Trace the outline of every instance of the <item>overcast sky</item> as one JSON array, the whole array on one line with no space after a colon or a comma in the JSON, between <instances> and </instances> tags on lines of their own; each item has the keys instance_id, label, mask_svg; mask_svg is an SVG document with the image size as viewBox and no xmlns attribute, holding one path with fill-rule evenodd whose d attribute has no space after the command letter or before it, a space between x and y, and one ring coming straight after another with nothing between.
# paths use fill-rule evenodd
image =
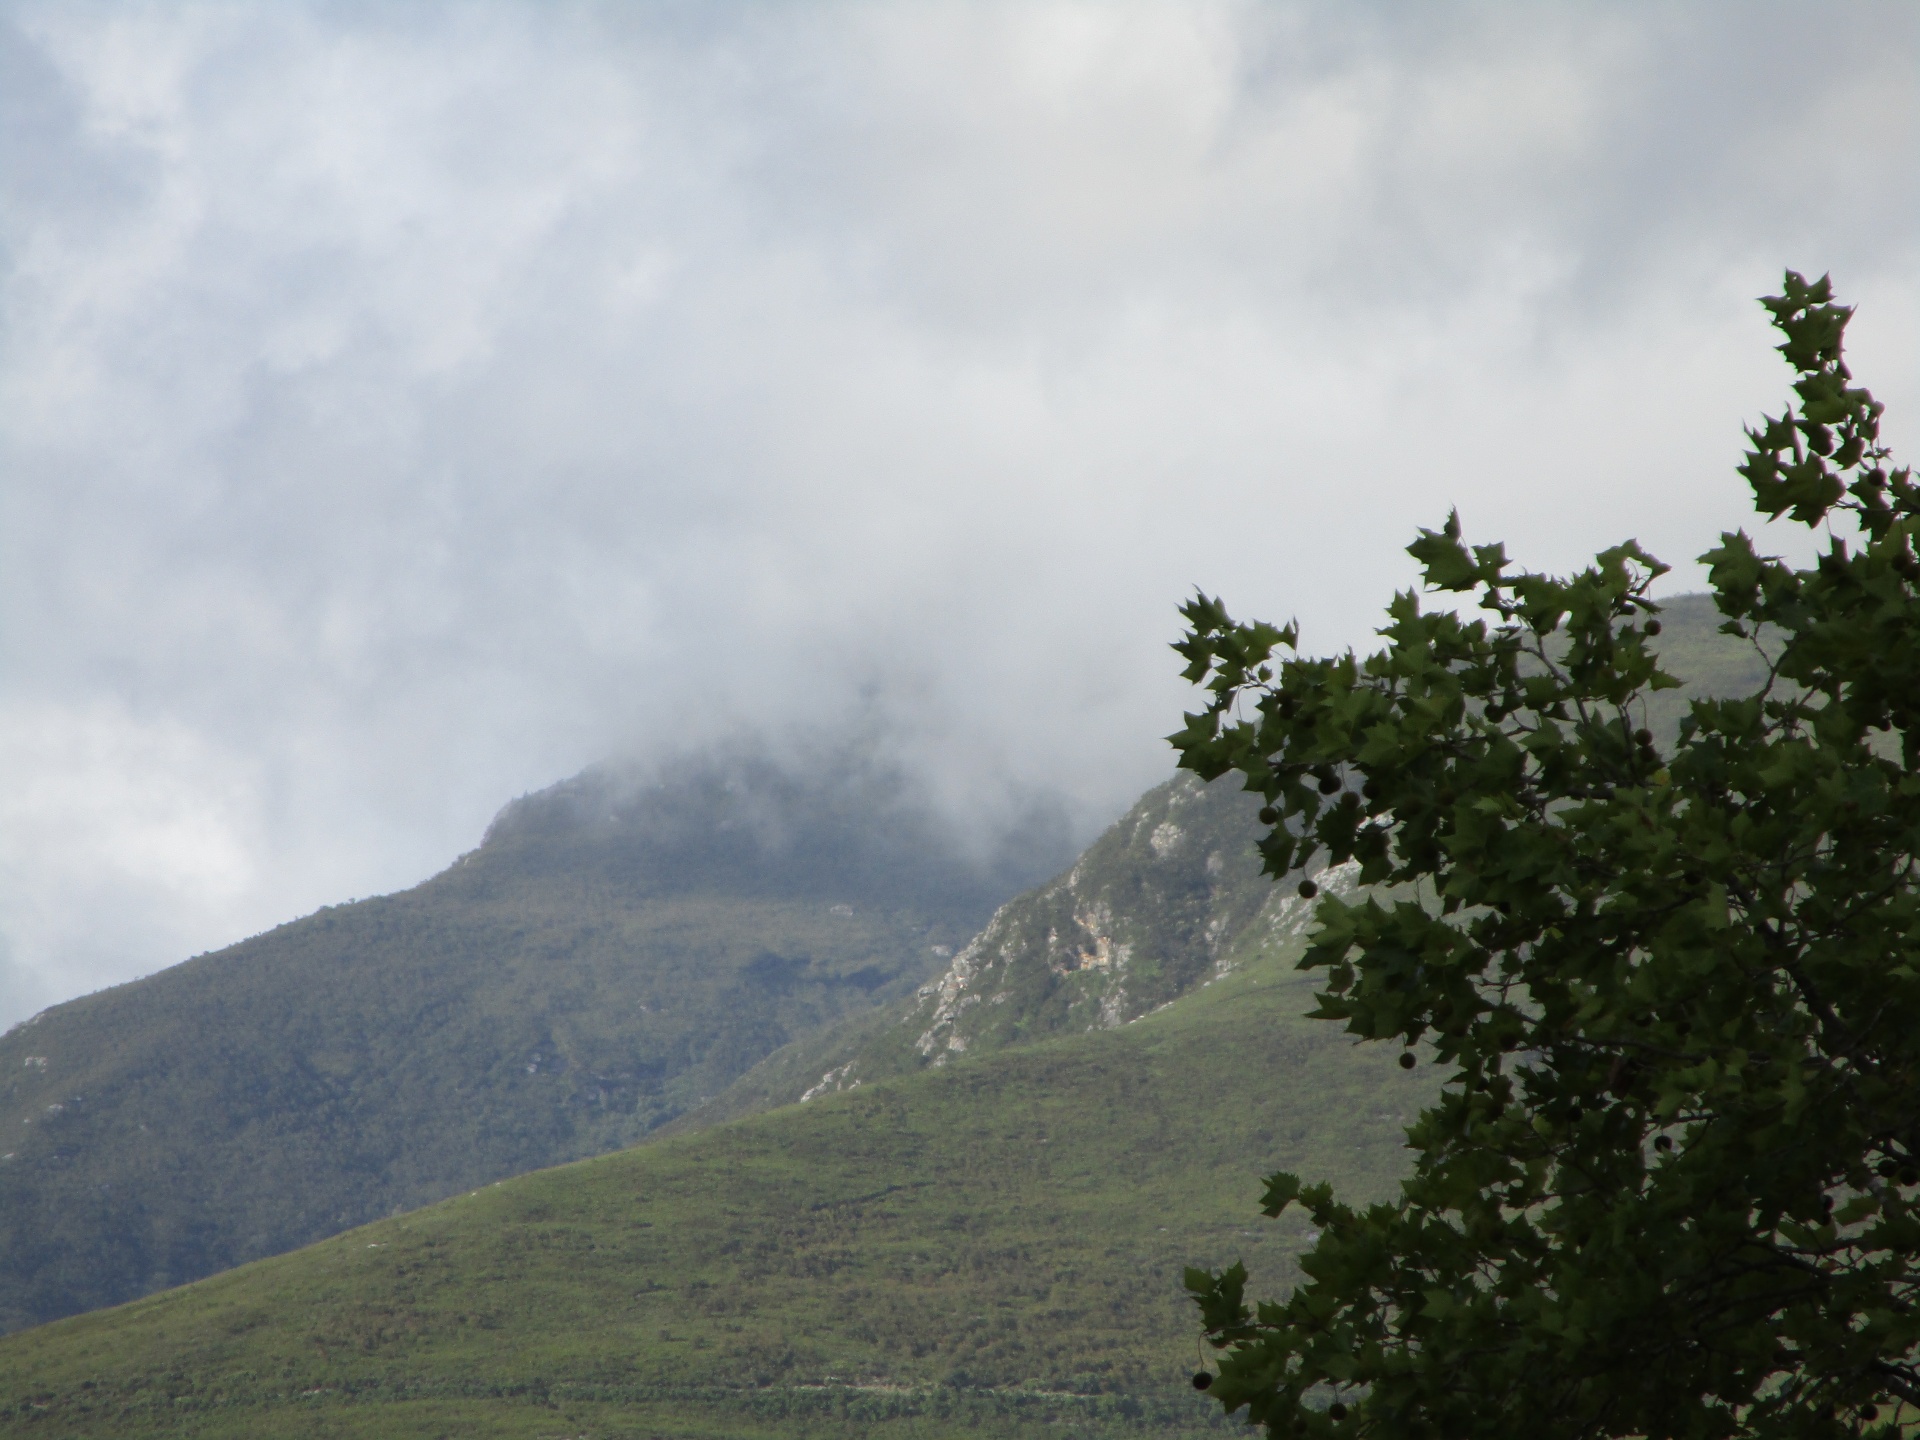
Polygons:
<instances>
[{"instance_id":1,"label":"overcast sky","mask_svg":"<svg viewBox=\"0 0 1920 1440\"><path fill-rule=\"evenodd\" d=\"M1852 354L1909 456L1920 412L1920 8L1909 4L914 4L97 4L0 2L0 1025L338 900L411 885L474 844L500 804L614 752L654 758L729 734L873 731L972 824L1031 787L1052 787L1093 827L1163 775L1181 707L1175 605L1198 584L1246 614L1301 619L1310 649L1362 643L1410 567L1402 546L1457 504L1471 535L1552 570L1633 534L1699 585L1687 562L1750 513L1736 476L1741 426L1785 395L1758 296L1789 266L1830 271L1859 307Z\"/></svg>"}]
</instances>

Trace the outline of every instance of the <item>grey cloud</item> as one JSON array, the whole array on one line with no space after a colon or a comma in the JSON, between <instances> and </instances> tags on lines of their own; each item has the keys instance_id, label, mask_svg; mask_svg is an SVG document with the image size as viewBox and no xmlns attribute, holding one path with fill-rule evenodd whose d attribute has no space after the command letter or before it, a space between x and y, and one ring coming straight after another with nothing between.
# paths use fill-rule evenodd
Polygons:
<instances>
[{"instance_id":1,"label":"grey cloud","mask_svg":"<svg viewBox=\"0 0 1920 1440\"><path fill-rule=\"evenodd\" d=\"M30 1018L56 997L43 978L14 959L9 948L0 943L0 1034Z\"/></svg>"},{"instance_id":2,"label":"grey cloud","mask_svg":"<svg viewBox=\"0 0 1920 1440\"><path fill-rule=\"evenodd\" d=\"M1049 786L1090 826L1159 775L1184 696L1167 653L1176 601L1198 582L1247 611L1303 618L1311 645L1358 644L1408 566L1400 546L1452 505L1530 564L1563 567L1629 532L1682 562L1742 515L1731 471L1740 423L1783 392L1754 296L1787 264L1833 271L1861 304L1859 366L1908 435L1915 403L1914 16L1909 6L1028 5L90 7L36 3L0 9L0 663L0 756L25 782L0 801L0 921L26 971L60 995L128 976L327 901L410 882L473 843L500 802L612 753L649 757L752 734L869 729L958 814L990 829Z\"/></svg>"}]
</instances>

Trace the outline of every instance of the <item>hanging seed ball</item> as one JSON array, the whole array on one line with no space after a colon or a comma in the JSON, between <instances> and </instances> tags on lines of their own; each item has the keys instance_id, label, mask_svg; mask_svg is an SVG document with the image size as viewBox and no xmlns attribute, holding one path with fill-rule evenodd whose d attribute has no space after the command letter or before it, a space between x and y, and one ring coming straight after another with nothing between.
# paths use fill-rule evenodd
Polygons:
<instances>
[{"instance_id":1,"label":"hanging seed ball","mask_svg":"<svg viewBox=\"0 0 1920 1440\"><path fill-rule=\"evenodd\" d=\"M1920 1171L1909 1166L1900 1170L1898 1177L1899 1183L1905 1186L1920 1184Z\"/></svg>"},{"instance_id":2,"label":"hanging seed ball","mask_svg":"<svg viewBox=\"0 0 1920 1440\"><path fill-rule=\"evenodd\" d=\"M1899 1167L1896 1161L1890 1158L1880 1160L1876 1167L1877 1173L1884 1178L1890 1178L1897 1174Z\"/></svg>"},{"instance_id":3,"label":"hanging seed ball","mask_svg":"<svg viewBox=\"0 0 1920 1440\"><path fill-rule=\"evenodd\" d=\"M1211 1385L1214 1378L1211 1373L1204 1371L1197 1371L1192 1377L1192 1387L1199 1391L1206 1391Z\"/></svg>"},{"instance_id":4,"label":"hanging seed ball","mask_svg":"<svg viewBox=\"0 0 1920 1440\"><path fill-rule=\"evenodd\" d=\"M1649 729L1642 728L1635 731L1634 738L1638 745L1649 748L1652 746L1654 737Z\"/></svg>"},{"instance_id":5,"label":"hanging seed ball","mask_svg":"<svg viewBox=\"0 0 1920 1440\"><path fill-rule=\"evenodd\" d=\"M1313 899L1318 893L1319 888L1315 882L1309 879L1301 881L1298 887L1298 895L1304 899Z\"/></svg>"},{"instance_id":6,"label":"hanging seed ball","mask_svg":"<svg viewBox=\"0 0 1920 1440\"><path fill-rule=\"evenodd\" d=\"M1672 1151L1673 1142L1669 1136L1662 1135L1655 1138L1653 1143L1655 1151L1664 1152Z\"/></svg>"},{"instance_id":7,"label":"hanging seed ball","mask_svg":"<svg viewBox=\"0 0 1920 1440\"><path fill-rule=\"evenodd\" d=\"M1279 817L1279 811L1274 807L1270 805L1262 807L1258 813L1258 818L1261 824L1270 825L1275 824Z\"/></svg>"},{"instance_id":8,"label":"hanging seed ball","mask_svg":"<svg viewBox=\"0 0 1920 1440\"><path fill-rule=\"evenodd\" d=\"M1318 787L1320 793L1324 795L1332 795L1341 789L1341 782L1337 776L1329 774L1324 776L1319 780Z\"/></svg>"},{"instance_id":9,"label":"hanging seed ball","mask_svg":"<svg viewBox=\"0 0 1920 1440\"><path fill-rule=\"evenodd\" d=\"M1401 1053L1398 1062L1401 1068L1410 1070L1414 1068L1417 1062L1415 1054L1410 1051Z\"/></svg>"},{"instance_id":10,"label":"hanging seed ball","mask_svg":"<svg viewBox=\"0 0 1920 1440\"><path fill-rule=\"evenodd\" d=\"M1327 1414L1329 1418L1337 1422L1345 1419L1348 1413L1346 1407L1340 1402L1336 1401L1328 1407Z\"/></svg>"},{"instance_id":11,"label":"hanging seed ball","mask_svg":"<svg viewBox=\"0 0 1920 1440\"><path fill-rule=\"evenodd\" d=\"M1487 720L1494 723L1498 723L1505 719L1506 712L1502 707L1496 704L1490 704L1485 707L1484 713Z\"/></svg>"},{"instance_id":12,"label":"hanging seed ball","mask_svg":"<svg viewBox=\"0 0 1920 1440\"><path fill-rule=\"evenodd\" d=\"M1350 790L1342 793L1339 804L1343 809L1352 810L1359 808L1361 800L1358 794Z\"/></svg>"},{"instance_id":13,"label":"hanging seed ball","mask_svg":"<svg viewBox=\"0 0 1920 1440\"><path fill-rule=\"evenodd\" d=\"M1369 776L1362 785L1362 794L1370 799L1377 798L1379 791L1379 786L1373 778Z\"/></svg>"},{"instance_id":14,"label":"hanging seed ball","mask_svg":"<svg viewBox=\"0 0 1920 1440\"><path fill-rule=\"evenodd\" d=\"M1870 1403L1859 1408L1859 1415L1862 1421L1870 1423L1878 1418L1878 1407Z\"/></svg>"},{"instance_id":15,"label":"hanging seed ball","mask_svg":"<svg viewBox=\"0 0 1920 1440\"><path fill-rule=\"evenodd\" d=\"M1650 637L1657 637L1662 631L1662 623L1656 619L1647 621L1643 628L1646 635Z\"/></svg>"}]
</instances>

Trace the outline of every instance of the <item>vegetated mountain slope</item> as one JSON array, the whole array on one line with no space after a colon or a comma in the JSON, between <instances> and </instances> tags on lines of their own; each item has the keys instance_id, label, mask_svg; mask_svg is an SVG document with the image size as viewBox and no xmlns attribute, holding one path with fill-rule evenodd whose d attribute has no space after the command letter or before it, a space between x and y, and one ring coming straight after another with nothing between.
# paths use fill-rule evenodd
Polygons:
<instances>
[{"instance_id":1,"label":"vegetated mountain slope","mask_svg":"<svg viewBox=\"0 0 1920 1440\"><path fill-rule=\"evenodd\" d=\"M1206 786L1185 775L1152 789L1059 878L1008 903L937 981L924 986L912 1000L795 1042L768 1057L722 1095L677 1122L682 1129L944 1063L956 1056L1125 1023L1231 969L1243 952L1296 929L1308 919L1291 877L1278 885L1259 871L1257 800L1231 775ZM1664 664L1686 683L1684 690L1661 692L1647 712L1630 717L1671 741L1689 696L1746 694L1765 682L1767 662L1753 644L1717 632L1721 619L1708 596L1692 594L1663 601L1661 651ZM1319 877L1323 886L1351 887L1352 874Z\"/></svg>"},{"instance_id":2,"label":"vegetated mountain slope","mask_svg":"<svg viewBox=\"0 0 1920 1440\"><path fill-rule=\"evenodd\" d=\"M533 1419L606 1434L927 1433L965 1426L1009 1435L1072 1419L1090 1433L1140 1422L1175 1431L1208 1414L1172 1397L1195 1350L1175 1279L1180 1264L1250 1253L1266 1290L1284 1282L1297 1217L1267 1227L1253 1220L1258 1174L1279 1165L1336 1181L1351 1197L1384 1190L1399 1166L1398 1134L1433 1080L1302 1016L1305 983L1288 969L1305 917L1229 847L1250 803L1229 788L1174 785L1154 793L1065 878L1000 913L960 979L851 1021L857 1059L873 1058L875 1075L849 1094L812 1082L813 1102L518 1182L111 1313L62 1322L0 1343L0 1395L17 1396L11 1419L47 1434L524 1434ZM1710 612L1670 607L1669 637L1701 636L1713 666L1691 668L1702 689L1739 690L1743 654L1713 636Z\"/></svg>"},{"instance_id":3,"label":"vegetated mountain slope","mask_svg":"<svg viewBox=\"0 0 1920 1440\"><path fill-rule=\"evenodd\" d=\"M806 777L754 762L714 763L646 787L599 770L507 807L478 850L415 890L323 911L140 981L56 1007L0 1039L0 1323L13 1329L190 1280L502 1177L629 1144L729 1083L771 1050L848 1014L912 994L1007 896L1065 863L1064 828L1037 823L984 860L969 856L894 778L844 757Z\"/></svg>"},{"instance_id":4,"label":"vegetated mountain slope","mask_svg":"<svg viewBox=\"0 0 1920 1440\"><path fill-rule=\"evenodd\" d=\"M1246 1257L1263 1292L1286 1283L1308 1234L1297 1213L1267 1222L1256 1214L1262 1173L1282 1166L1333 1179L1351 1199L1387 1194L1401 1170L1401 1129L1430 1095L1436 1071L1401 1071L1392 1048L1356 1045L1334 1026L1309 1020L1295 937L1251 950L1232 973L1135 1024L1010 1048L492 1187L115 1310L69 1319L0 1340L0 1428L25 1436L833 1436L1178 1434L1221 1427L1187 1382L1199 1352L1195 1319L1179 1287L1182 1266Z\"/></svg>"}]
</instances>

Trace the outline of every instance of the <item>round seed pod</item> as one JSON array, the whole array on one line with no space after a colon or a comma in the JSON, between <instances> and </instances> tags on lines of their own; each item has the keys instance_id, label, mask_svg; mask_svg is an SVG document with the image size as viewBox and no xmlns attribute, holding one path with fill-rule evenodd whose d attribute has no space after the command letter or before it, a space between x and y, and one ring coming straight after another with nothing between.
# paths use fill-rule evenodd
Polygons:
<instances>
[{"instance_id":1,"label":"round seed pod","mask_svg":"<svg viewBox=\"0 0 1920 1440\"><path fill-rule=\"evenodd\" d=\"M1197 1371L1192 1377L1192 1386L1198 1391L1206 1391L1214 1381L1211 1373L1204 1371Z\"/></svg>"},{"instance_id":2,"label":"round seed pod","mask_svg":"<svg viewBox=\"0 0 1920 1440\"><path fill-rule=\"evenodd\" d=\"M1642 728L1635 731L1634 739L1639 746L1650 748L1653 744L1653 735L1649 729Z\"/></svg>"},{"instance_id":3,"label":"round seed pod","mask_svg":"<svg viewBox=\"0 0 1920 1440\"><path fill-rule=\"evenodd\" d=\"M1348 1412L1343 1403L1336 1401L1328 1407L1327 1414L1329 1418L1337 1422L1345 1419Z\"/></svg>"},{"instance_id":4,"label":"round seed pod","mask_svg":"<svg viewBox=\"0 0 1920 1440\"><path fill-rule=\"evenodd\" d=\"M1657 637L1662 631L1662 625L1659 620L1655 619L1646 622L1643 628L1645 634L1650 637Z\"/></svg>"},{"instance_id":5,"label":"round seed pod","mask_svg":"<svg viewBox=\"0 0 1920 1440\"><path fill-rule=\"evenodd\" d=\"M1496 723L1503 721L1506 715L1504 708L1496 704L1490 704L1485 707L1484 714L1486 719L1491 722Z\"/></svg>"},{"instance_id":6,"label":"round seed pod","mask_svg":"<svg viewBox=\"0 0 1920 1440\"><path fill-rule=\"evenodd\" d=\"M1304 899L1312 899L1318 894L1319 888L1314 881L1308 879L1300 882L1298 889L1299 896Z\"/></svg>"},{"instance_id":7,"label":"round seed pod","mask_svg":"<svg viewBox=\"0 0 1920 1440\"><path fill-rule=\"evenodd\" d=\"M1261 807L1258 813L1258 818L1261 824L1270 825L1276 823L1279 818L1279 811L1274 807L1270 805Z\"/></svg>"},{"instance_id":8,"label":"round seed pod","mask_svg":"<svg viewBox=\"0 0 1920 1440\"><path fill-rule=\"evenodd\" d=\"M1318 787L1319 792L1324 795L1332 795L1341 789L1341 782L1337 776L1330 774L1324 776L1319 780Z\"/></svg>"},{"instance_id":9,"label":"round seed pod","mask_svg":"<svg viewBox=\"0 0 1920 1440\"><path fill-rule=\"evenodd\" d=\"M1899 1169L1898 1163L1890 1158L1883 1158L1875 1167L1878 1174L1884 1178L1890 1178L1896 1175Z\"/></svg>"},{"instance_id":10,"label":"round seed pod","mask_svg":"<svg viewBox=\"0 0 1920 1440\"><path fill-rule=\"evenodd\" d=\"M1665 1135L1660 1135L1654 1139L1653 1146L1656 1151L1664 1153L1672 1150L1673 1143L1670 1137Z\"/></svg>"},{"instance_id":11,"label":"round seed pod","mask_svg":"<svg viewBox=\"0 0 1920 1440\"><path fill-rule=\"evenodd\" d=\"M1401 1068L1410 1070L1414 1068L1417 1062L1415 1054L1409 1050L1401 1054L1398 1061Z\"/></svg>"}]
</instances>

